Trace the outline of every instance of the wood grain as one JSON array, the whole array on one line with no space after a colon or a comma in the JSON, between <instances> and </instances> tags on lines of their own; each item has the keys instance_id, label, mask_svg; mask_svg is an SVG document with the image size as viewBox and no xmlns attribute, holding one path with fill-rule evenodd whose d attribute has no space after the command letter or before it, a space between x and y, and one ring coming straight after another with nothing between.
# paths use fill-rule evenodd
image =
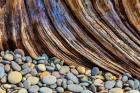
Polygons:
<instances>
[{"instance_id":1,"label":"wood grain","mask_svg":"<svg viewBox=\"0 0 140 93\"><path fill-rule=\"evenodd\" d=\"M134 77L140 78L139 73L140 75L140 4L139 0L5 0L0 0L2 2L4 2L0 4L0 50L4 50L8 49L13 50L17 48L21 48L28 54L35 58L42 53L46 52L50 55L55 56L61 59L65 60L66 64L73 65L79 66L80 65L87 67L85 68L90 68L96 65L102 68L102 69L110 71L115 74L118 75L125 72L130 72Z\"/></svg>"}]
</instances>

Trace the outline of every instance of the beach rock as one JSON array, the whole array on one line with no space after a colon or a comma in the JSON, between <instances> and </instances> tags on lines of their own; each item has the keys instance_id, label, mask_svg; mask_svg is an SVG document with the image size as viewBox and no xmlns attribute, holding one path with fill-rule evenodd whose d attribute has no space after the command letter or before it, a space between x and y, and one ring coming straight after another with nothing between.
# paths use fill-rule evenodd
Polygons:
<instances>
[{"instance_id":1,"label":"beach rock","mask_svg":"<svg viewBox=\"0 0 140 93\"><path fill-rule=\"evenodd\" d=\"M12 61L14 58L12 54L11 54L8 53L4 55L4 59L9 60L7 61Z\"/></svg>"},{"instance_id":2,"label":"beach rock","mask_svg":"<svg viewBox=\"0 0 140 93\"><path fill-rule=\"evenodd\" d=\"M69 84L71 85L67 85L69 86L67 87L69 91L76 92L82 92L83 90L83 89L80 85L74 84Z\"/></svg>"},{"instance_id":3,"label":"beach rock","mask_svg":"<svg viewBox=\"0 0 140 93\"><path fill-rule=\"evenodd\" d=\"M70 70L71 69L67 66L62 66L60 70L59 69L60 74L67 74Z\"/></svg>"},{"instance_id":4,"label":"beach rock","mask_svg":"<svg viewBox=\"0 0 140 93\"><path fill-rule=\"evenodd\" d=\"M52 89L51 89L47 87L42 87L39 89L39 93L53 93Z\"/></svg>"},{"instance_id":5,"label":"beach rock","mask_svg":"<svg viewBox=\"0 0 140 93\"><path fill-rule=\"evenodd\" d=\"M9 73L8 76L8 81L13 84L15 84L19 83L22 79L22 74L20 72L16 71L13 71Z\"/></svg>"},{"instance_id":6,"label":"beach rock","mask_svg":"<svg viewBox=\"0 0 140 93\"><path fill-rule=\"evenodd\" d=\"M2 68L0 65L0 79L5 75L5 71L3 66Z\"/></svg>"},{"instance_id":7,"label":"beach rock","mask_svg":"<svg viewBox=\"0 0 140 93\"><path fill-rule=\"evenodd\" d=\"M72 73L68 73L67 76L68 79L73 81L74 83L78 84L79 82L78 78L73 74Z\"/></svg>"},{"instance_id":8,"label":"beach rock","mask_svg":"<svg viewBox=\"0 0 140 93\"><path fill-rule=\"evenodd\" d=\"M39 78L37 77L31 77L33 76L30 77L27 79L31 84L32 85L38 84L39 80Z\"/></svg>"},{"instance_id":9,"label":"beach rock","mask_svg":"<svg viewBox=\"0 0 140 93\"><path fill-rule=\"evenodd\" d=\"M113 88L109 90L109 93L124 93L123 89L119 88Z\"/></svg>"},{"instance_id":10,"label":"beach rock","mask_svg":"<svg viewBox=\"0 0 140 93\"><path fill-rule=\"evenodd\" d=\"M94 76L99 74L100 72L98 67L93 67L91 71L91 75L93 75Z\"/></svg>"},{"instance_id":11,"label":"beach rock","mask_svg":"<svg viewBox=\"0 0 140 93\"><path fill-rule=\"evenodd\" d=\"M46 76L48 77L44 77L42 80L42 82L48 85L50 85L56 83L57 80L55 76Z\"/></svg>"},{"instance_id":12,"label":"beach rock","mask_svg":"<svg viewBox=\"0 0 140 93\"><path fill-rule=\"evenodd\" d=\"M116 82L114 81L106 81L105 84L105 88L108 89L112 89L115 85Z\"/></svg>"},{"instance_id":13,"label":"beach rock","mask_svg":"<svg viewBox=\"0 0 140 93\"><path fill-rule=\"evenodd\" d=\"M17 92L20 93L28 93L27 89L23 88L22 88Z\"/></svg>"},{"instance_id":14,"label":"beach rock","mask_svg":"<svg viewBox=\"0 0 140 93\"><path fill-rule=\"evenodd\" d=\"M16 63L17 62L12 61L11 64L12 68L17 71L20 71L21 70L21 66Z\"/></svg>"},{"instance_id":15,"label":"beach rock","mask_svg":"<svg viewBox=\"0 0 140 93\"><path fill-rule=\"evenodd\" d=\"M58 87L57 86L56 91L59 93L65 92L64 91L63 87Z\"/></svg>"},{"instance_id":16,"label":"beach rock","mask_svg":"<svg viewBox=\"0 0 140 93\"><path fill-rule=\"evenodd\" d=\"M39 86L35 85L33 86L32 86L28 89L29 93L37 93L39 89Z\"/></svg>"},{"instance_id":17,"label":"beach rock","mask_svg":"<svg viewBox=\"0 0 140 93\"><path fill-rule=\"evenodd\" d=\"M84 74L86 70L85 67L79 66L77 69L77 70L80 74Z\"/></svg>"}]
</instances>

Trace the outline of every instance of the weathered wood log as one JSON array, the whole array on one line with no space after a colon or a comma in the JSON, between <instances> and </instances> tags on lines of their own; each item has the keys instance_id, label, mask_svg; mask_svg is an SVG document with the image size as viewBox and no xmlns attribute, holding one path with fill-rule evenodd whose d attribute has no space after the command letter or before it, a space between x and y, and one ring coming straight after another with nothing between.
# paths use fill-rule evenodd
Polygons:
<instances>
[{"instance_id":1,"label":"weathered wood log","mask_svg":"<svg viewBox=\"0 0 140 93\"><path fill-rule=\"evenodd\" d=\"M115 74L119 75L120 74L127 71L129 72L138 78L140 78L139 73L140 75L140 16L139 18L140 12L140 4L139 0L1 0L0 9L0 50L4 50L8 49L13 50L17 48L21 48L28 54L35 58L40 54L46 52L50 55L58 57L64 60L67 64L77 65L75 66L81 65L90 68L95 65L96 65Z\"/></svg>"}]
</instances>

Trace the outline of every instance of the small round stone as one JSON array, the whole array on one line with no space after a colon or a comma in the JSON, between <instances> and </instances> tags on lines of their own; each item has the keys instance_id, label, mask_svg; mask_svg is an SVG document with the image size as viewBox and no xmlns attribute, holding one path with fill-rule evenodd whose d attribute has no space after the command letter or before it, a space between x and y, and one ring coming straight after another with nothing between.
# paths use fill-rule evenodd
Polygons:
<instances>
[{"instance_id":1,"label":"small round stone","mask_svg":"<svg viewBox=\"0 0 140 93\"><path fill-rule=\"evenodd\" d=\"M58 87L57 86L56 91L60 93L64 92L64 89L62 87Z\"/></svg>"},{"instance_id":2,"label":"small round stone","mask_svg":"<svg viewBox=\"0 0 140 93\"><path fill-rule=\"evenodd\" d=\"M20 72L16 71L13 71L9 73L8 76L8 81L13 84L15 84L19 83L22 79L22 74Z\"/></svg>"},{"instance_id":3,"label":"small round stone","mask_svg":"<svg viewBox=\"0 0 140 93\"><path fill-rule=\"evenodd\" d=\"M52 89L51 89L47 87L42 87L39 89L39 93L53 93Z\"/></svg>"},{"instance_id":4,"label":"small round stone","mask_svg":"<svg viewBox=\"0 0 140 93\"><path fill-rule=\"evenodd\" d=\"M33 86L32 86L28 89L29 93L34 93L38 92L39 88L39 86L35 85Z\"/></svg>"},{"instance_id":5,"label":"small round stone","mask_svg":"<svg viewBox=\"0 0 140 93\"><path fill-rule=\"evenodd\" d=\"M109 90L109 93L124 93L123 89L119 88L111 88L113 89Z\"/></svg>"},{"instance_id":6,"label":"small round stone","mask_svg":"<svg viewBox=\"0 0 140 93\"><path fill-rule=\"evenodd\" d=\"M42 78L49 76L51 74L49 72L45 71L40 74L40 79L44 79Z\"/></svg>"},{"instance_id":7,"label":"small round stone","mask_svg":"<svg viewBox=\"0 0 140 93\"><path fill-rule=\"evenodd\" d=\"M103 81L100 79L96 79L94 82L95 87L96 86L100 86L103 85Z\"/></svg>"},{"instance_id":8,"label":"small round stone","mask_svg":"<svg viewBox=\"0 0 140 93\"><path fill-rule=\"evenodd\" d=\"M123 82L120 80L118 80L115 85L115 87L120 88L124 87L123 86Z\"/></svg>"},{"instance_id":9,"label":"small round stone","mask_svg":"<svg viewBox=\"0 0 140 93\"><path fill-rule=\"evenodd\" d=\"M131 90L127 93L140 93L138 90Z\"/></svg>"},{"instance_id":10,"label":"small round stone","mask_svg":"<svg viewBox=\"0 0 140 93\"><path fill-rule=\"evenodd\" d=\"M83 89L80 85L74 84L69 84L71 85L67 85L69 86L67 87L69 91L76 92L82 92L83 90Z\"/></svg>"},{"instance_id":11,"label":"small round stone","mask_svg":"<svg viewBox=\"0 0 140 93\"><path fill-rule=\"evenodd\" d=\"M44 64L40 64L37 66L40 71L45 71L46 69L45 65Z\"/></svg>"},{"instance_id":12,"label":"small round stone","mask_svg":"<svg viewBox=\"0 0 140 93\"><path fill-rule=\"evenodd\" d=\"M116 82L114 81L106 81L105 84L105 88L108 89L112 89L115 85Z\"/></svg>"},{"instance_id":13,"label":"small round stone","mask_svg":"<svg viewBox=\"0 0 140 93\"><path fill-rule=\"evenodd\" d=\"M2 78L5 74L5 72L4 67L1 67L0 65L0 78Z\"/></svg>"},{"instance_id":14,"label":"small round stone","mask_svg":"<svg viewBox=\"0 0 140 93\"><path fill-rule=\"evenodd\" d=\"M91 76L92 74L94 76L99 74L100 72L98 67L93 67L91 72Z\"/></svg>"},{"instance_id":15,"label":"small round stone","mask_svg":"<svg viewBox=\"0 0 140 93\"><path fill-rule=\"evenodd\" d=\"M56 77L56 78L60 78L61 76L58 71L54 71L56 72L52 72L52 75Z\"/></svg>"},{"instance_id":16,"label":"small round stone","mask_svg":"<svg viewBox=\"0 0 140 93\"><path fill-rule=\"evenodd\" d=\"M5 59L9 61L12 61L14 57L12 56L14 55L7 53L9 54L5 54L4 56L4 60Z\"/></svg>"},{"instance_id":17,"label":"small round stone","mask_svg":"<svg viewBox=\"0 0 140 93\"><path fill-rule=\"evenodd\" d=\"M28 93L27 89L23 88L22 88L17 92L20 93Z\"/></svg>"},{"instance_id":18,"label":"small round stone","mask_svg":"<svg viewBox=\"0 0 140 93\"><path fill-rule=\"evenodd\" d=\"M11 64L12 68L17 71L20 71L21 69L21 68L16 62L12 61Z\"/></svg>"},{"instance_id":19,"label":"small round stone","mask_svg":"<svg viewBox=\"0 0 140 93\"><path fill-rule=\"evenodd\" d=\"M71 69L71 72L76 75L78 75L79 74L77 70L75 69Z\"/></svg>"},{"instance_id":20,"label":"small round stone","mask_svg":"<svg viewBox=\"0 0 140 93\"><path fill-rule=\"evenodd\" d=\"M88 90L84 90L80 93L94 93L92 91Z\"/></svg>"},{"instance_id":21,"label":"small round stone","mask_svg":"<svg viewBox=\"0 0 140 93\"><path fill-rule=\"evenodd\" d=\"M24 56L25 55L23 50L21 49L15 49L14 54L21 54L19 55Z\"/></svg>"},{"instance_id":22,"label":"small round stone","mask_svg":"<svg viewBox=\"0 0 140 93\"><path fill-rule=\"evenodd\" d=\"M44 77L42 80L42 82L48 85L52 85L52 84L56 83L57 80L55 76L46 76L48 77Z\"/></svg>"},{"instance_id":23,"label":"small round stone","mask_svg":"<svg viewBox=\"0 0 140 93\"><path fill-rule=\"evenodd\" d=\"M79 66L77 69L78 72L82 74L84 74L86 70L85 67Z\"/></svg>"},{"instance_id":24,"label":"small round stone","mask_svg":"<svg viewBox=\"0 0 140 93\"><path fill-rule=\"evenodd\" d=\"M62 66L59 72L62 74L67 74L69 72L70 68L67 66Z\"/></svg>"},{"instance_id":25,"label":"small round stone","mask_svg":"<svg viewBox=\"0 0 140 93\"><path fill-rule=\"evenodd\" d=\"M0 89L0 93L6 93L6 91L1 88Z\"/></svg>"},{"instance_id":26,"label":"small round stone","mask_svg":"<svg viewBox=\"0 0 140 93\"><path fill-rule=\"evenodd\" d=\"M123 76L122 79L123 82L127 82L128 80L128 76Z\"/></svg>"},{"instance_id":27,"label":"small round stone","mask_svg":"<svg viewBox=\"0 0 140 93\"><path fill-rule=\"evenodd\" d=\"M113 75L110 73L106 73L105 75L105 79L108 80L112 80Z\"/></svg>"},{"instance_id":28,"label":"small round stone","mask_svg":"<svg viewBox=\"0 0 140 93\"><path fill-rule=\"evenodd\" d=\"M39 78L37 77L31 77L33 76L30 77L27 79L31 84L32 85L38 84L39 80Z\"/></svg>"}]
</instances>

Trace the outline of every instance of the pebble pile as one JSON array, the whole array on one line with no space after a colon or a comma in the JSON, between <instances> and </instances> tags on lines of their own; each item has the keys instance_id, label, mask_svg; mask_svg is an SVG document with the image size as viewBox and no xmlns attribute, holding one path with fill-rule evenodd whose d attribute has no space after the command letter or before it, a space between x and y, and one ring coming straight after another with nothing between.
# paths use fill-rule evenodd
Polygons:
<instances>
[{"instance_id":1,"label":"pebble pile","mask_svg":"<svg viewBox=\"0 0 140 93\"><path fill-rule=\"evenodd\" d=\"M55 57L49 58L47 54L43 54L36 59L34 59L29 56L25 56L24 51L20 49L17 49L13 52L8 50L6 51L1 51L0 62L0 93L140 93L140 81L132 77L129 73L125 73L121 76L116 77L116 76L108 72L103 72L97 67L93 67L93 69L89 70L85 69L85 68L80 66L78 67L65 65L63 61Z\"/></svg>"}]
</instances>

